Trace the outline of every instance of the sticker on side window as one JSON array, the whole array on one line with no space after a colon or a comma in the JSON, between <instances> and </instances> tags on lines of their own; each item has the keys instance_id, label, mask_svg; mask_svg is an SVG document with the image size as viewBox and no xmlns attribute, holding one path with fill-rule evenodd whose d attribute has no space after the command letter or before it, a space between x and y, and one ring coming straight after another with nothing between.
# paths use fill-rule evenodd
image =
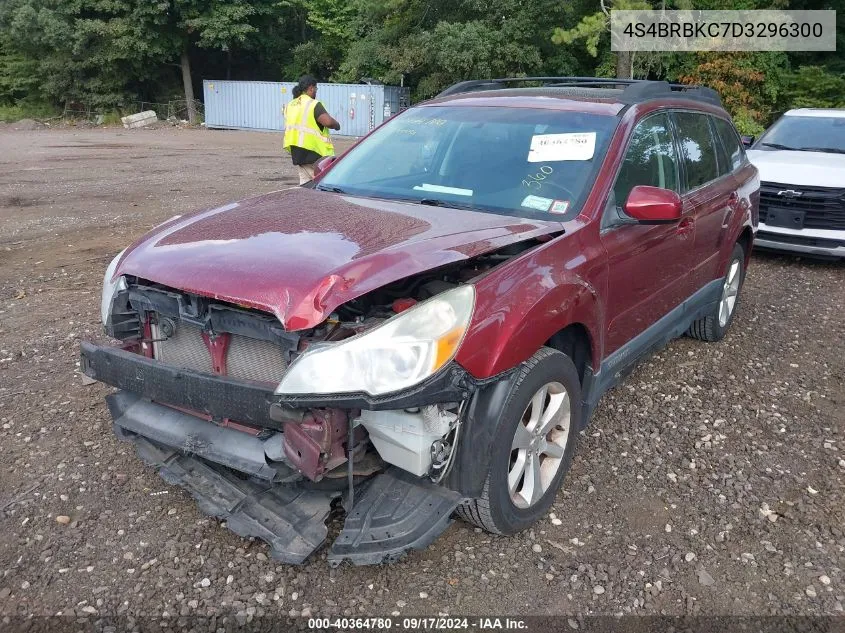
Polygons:
<instances>
[{"instance_id":1,"label":"sticker on side window","mask_svg":"<svg viewBox=\"0 0 845 633\"><path fill-rule=\"evenodd\" d=\"M522 200L521 206L541 211L548 211L554 201L551 199L532 195L528 195Z\"/></svg>"},{"instance_id":2,"label":"sticker on side window","mask_svg":"<svg viewBox=\"0 0 845 633\"><path fill-rule=\"evenodd\" d=\"M554 200L550 208L549 207L549 212L555 214L564 214L568 209L571 203L567 200Z\"/></svg>"},{"instance_id":3,"label":"sticker on side window","mask_svg":"<svg viewBox=\"0 0 845 633\"><path fill-rule=\"evenodd\" d=\"M596 132L581 132L577 133L547 134L532 136L531 142L527 159L528 162L579 161L586 161L592 159L595 150L596 138Z\"/></svg>"}]
</instances>

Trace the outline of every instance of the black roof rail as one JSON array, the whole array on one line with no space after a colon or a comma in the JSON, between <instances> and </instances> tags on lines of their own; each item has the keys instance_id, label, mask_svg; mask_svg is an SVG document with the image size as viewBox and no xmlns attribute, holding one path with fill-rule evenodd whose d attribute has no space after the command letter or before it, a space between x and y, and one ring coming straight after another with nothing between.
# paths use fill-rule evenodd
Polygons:
<instances>
[{"instance_id":1,"label":"black roof rail","mask_svg":"<svg viewBox=\"0 0 845 633\"><path fill-rule=\"evenodd\" d=\"M543 87L575 87L618 88L622 89L619 100L625 103L633 103L657 97L679 96L705 101L722 106L719 94L711 88L700 86L650 80L586 77L514 77L465 81L454 84L437 95L439 97L484 90L498 90L507 88L510 84L531 82L541 83Z\"/></svg>"}]
</instances>

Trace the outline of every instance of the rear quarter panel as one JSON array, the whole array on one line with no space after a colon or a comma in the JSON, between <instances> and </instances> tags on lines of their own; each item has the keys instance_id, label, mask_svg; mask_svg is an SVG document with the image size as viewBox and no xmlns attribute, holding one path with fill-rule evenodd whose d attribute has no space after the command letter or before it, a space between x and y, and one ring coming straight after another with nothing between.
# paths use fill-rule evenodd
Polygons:
<instances>
[{"instance_id":1,"label":"rear quarter panel","mask_svg":"<svg viewBox=\"0 0 845 633\"><path fill-rule=\"evenodd\" d=\"M760 184L761 182L757 168L752 163L748 162L735 173L737 191L742 211L741 213L735 213L731 220L727 233L730 237L721 252L720 271L725 271L734 245L746 230L751 230L751 247L758 228L759 216ZM746 258L746 269L749 261L752 248L748 248L745 254Z\"/></svg>"}]
</instances>

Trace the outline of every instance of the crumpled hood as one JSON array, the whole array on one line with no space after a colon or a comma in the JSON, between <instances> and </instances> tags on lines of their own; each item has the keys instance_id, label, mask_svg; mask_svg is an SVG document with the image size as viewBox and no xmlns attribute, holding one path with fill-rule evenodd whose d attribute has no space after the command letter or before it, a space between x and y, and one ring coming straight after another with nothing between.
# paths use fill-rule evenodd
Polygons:
<instances>
[{"instance_id":1,"label":"crumpled hood","mask_svg":"<svg viewBox=\"0 0 845 633\"><path fill-rule=\"evenodd\" d=\"M129 274L173 288L276 314L287 330L297 330L316 326L341 304L393 281L560 229L560 222L525 219L509 216L346 196L302 188L292 188L174 219L152 230L127 250L115 274Z\"/></svg>"},{"instance_id":2,"label":"crumpled hood","mask_svg":"<svg viewBox=\"0 0 845 633\"><path fill-rule=\"evenodd\" d=\"M845 180L845 155L839 154L802 151L770 150L749 150L747 154L750 160L758 169L761 181L782 184L790 184L798 186L821 187L842 187Z\"/></svg>"}]
</instances>

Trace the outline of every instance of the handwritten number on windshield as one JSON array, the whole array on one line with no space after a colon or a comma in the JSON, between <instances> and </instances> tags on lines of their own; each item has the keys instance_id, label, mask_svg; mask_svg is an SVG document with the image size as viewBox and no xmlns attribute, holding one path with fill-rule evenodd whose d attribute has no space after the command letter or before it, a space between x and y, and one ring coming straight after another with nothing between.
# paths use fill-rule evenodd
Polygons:
<instances>
[{"instance_id":1,"label":"handwritten number on windshield","mask_svg":"<svg viewBox=\"0 0 845 633\"><path fill-rule=\"evenodd\" d=\"M546 179L547 176L553 173L553 167L544 164L537 173L528 175L525 179L522 180L522 185L530 189L532 188L539 189L542 187L542 181Z\"/></svg>"}]
</instances>

